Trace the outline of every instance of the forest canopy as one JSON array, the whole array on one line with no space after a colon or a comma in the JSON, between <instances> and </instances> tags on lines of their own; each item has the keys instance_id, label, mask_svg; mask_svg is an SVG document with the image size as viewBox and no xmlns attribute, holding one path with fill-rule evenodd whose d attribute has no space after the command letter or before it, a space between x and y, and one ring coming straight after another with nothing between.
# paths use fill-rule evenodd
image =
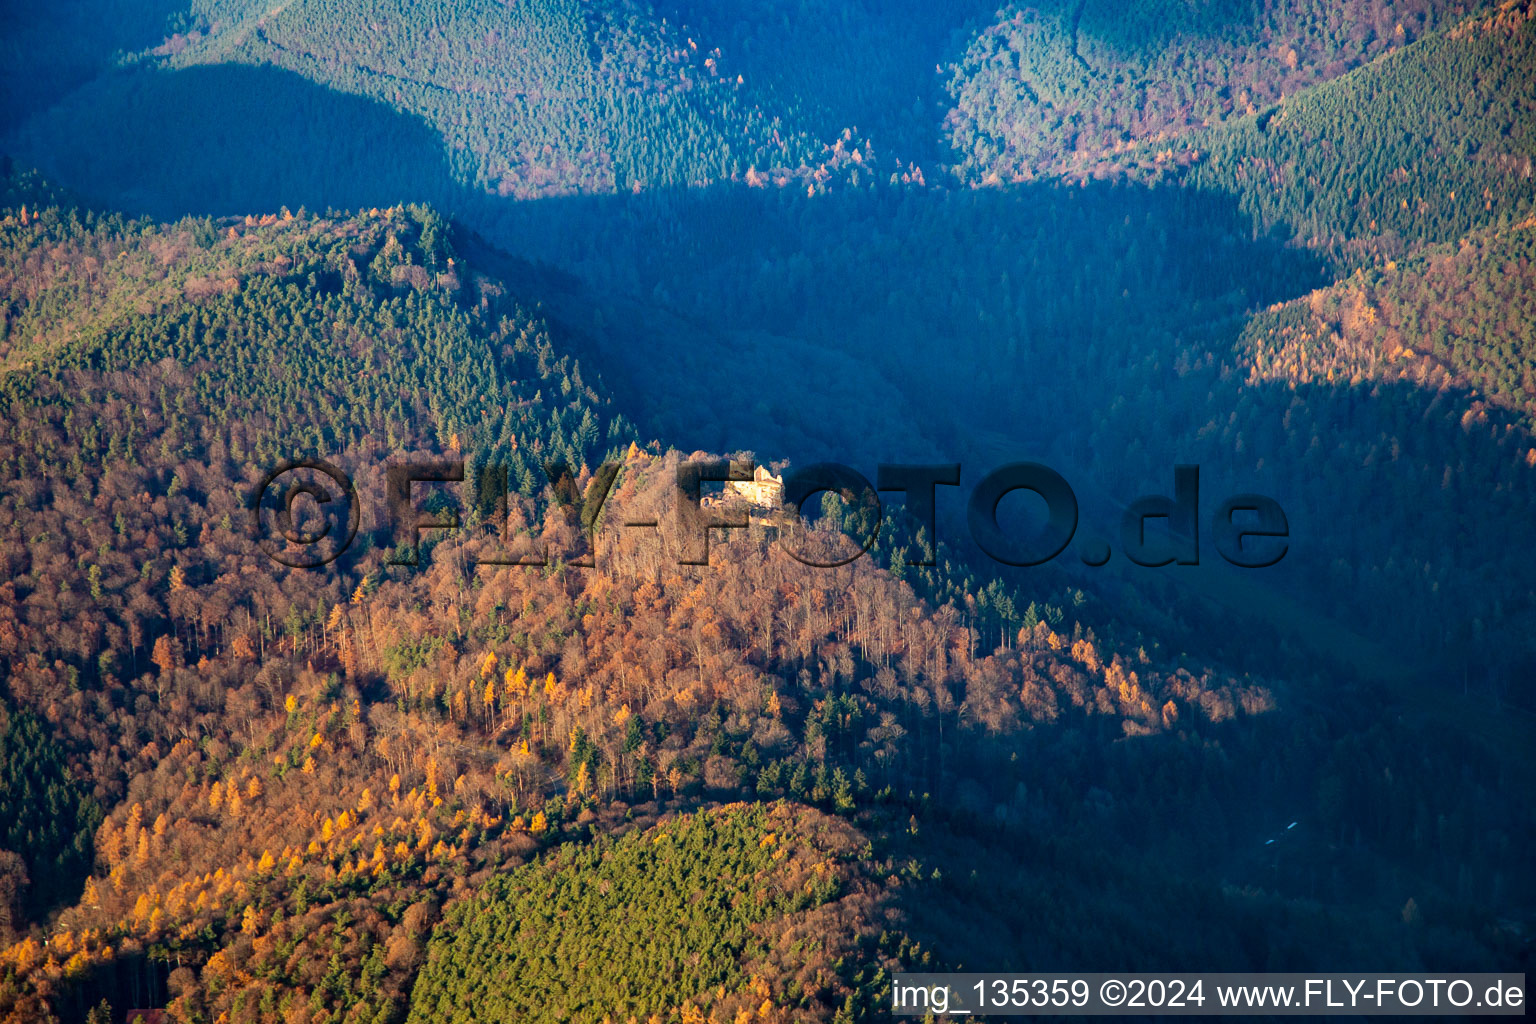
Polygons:
<instances>
[{"instance_id":1,"label":"forest canopy","mask_svg":"<svg viewBox=\"0 0 1536 1024\"><path fill-rule=\"evenodd\" d=\"M99 1024L147 1007L180 1024L336 1024L523 1019L617 1024L862 1023L882 1019L894 970L1524 970L1536 903L1530 716L1536 708L1536 449L1533 314L1536 5L1526 0L1045 0L1005 5L904 0L535 0L516 2L64 0L12 18L1 41L0 363L0 1023ZM711 488L709 562L683 559L677 476L685 464L732 458L779 473L816 462L961 464L930 522L889 491L881 515L827 492L806 525L768 496ZM1050 565L1001 566L969 538L965 496L990 469L1026 460L1052 466L1075 488L1079 532ZM1236 570L1214 554L1215 509L1238 494L1263 494L1285 510L1287 555L1277 566ZM1148 530L1201 552L1200 564L1132 565L1123 530L1198 465L1196 530ZM258 492L268 486L287 545L302 548L328 509L359 512L349 547L318 567L272 559ZM867 555L831 568L789 557L787 538L830 545L867 536ZM353 494L270 484L295 459ZM997 506L1010 531L1033 514L1021 494ZM433 464L400 498L392 468Z\"/></svg>"}]
</instances>

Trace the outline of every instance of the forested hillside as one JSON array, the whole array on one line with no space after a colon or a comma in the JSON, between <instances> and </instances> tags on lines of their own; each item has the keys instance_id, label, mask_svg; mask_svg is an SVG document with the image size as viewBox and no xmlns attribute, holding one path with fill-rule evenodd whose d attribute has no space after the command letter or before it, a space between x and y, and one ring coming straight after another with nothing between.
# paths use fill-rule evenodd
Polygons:
<instances>
[{"instance_id":1,"label":"forested hillside","mask_svg":"<svg viewBox=\"0 0 1536 1024\"><path fill-rule=\"evenodd\" d=\"M151 44L181 20L177 15L181 5L173 0L128 0L104 6L91 0L63 0L46 6L20 6L7 9L6 30L0 40L0 94L7 101L0 105L0 133L47 109L77 87L86 84L121 59Z\"/></svg>"},{"instance_id":2,"label":"forested hillside","mask_svg":"<svg viewBox=\"0 0 1536 1024\"><path fill-rule=\"evenodd\" d=\"M1423 387L1463 394L1472 402L1469 415L1483 415L1484 406L1517 412L1527 424L1536 413L1536 313L1532 274L1536 271L1536 220L1526 219L1506 229L1470 234L1454 244L1432 247L1270 309L1252 318L1243 334L1253 380L1280 379L1304 384L1320 380L1410 380Z\"/></svg>"},{"instance_id":3,"label":"forested hillside","mask_svg":"<svg viewBox=\"0 0 1536 1024\"><path fill-rule=\"evenodd\" d=\"M568 357L556 357L532 315L504 302L501 287L456 265L445 221L426 207L375 209L341 220L296 217L291 211L232 221L190 220L165 227L53 205L46 190L24 178L10 180L0 282L9 298L0 345L11 424L6 474L20 479L58 455L58 441L73 448L68 464L77 476L88 460L141 462L196 451L218 472L228 459L293 457L299 451L345 452L369 440L391 449L411 438L446 447L452 437L508 459L517 482L528 490L540 456L575 465L594 464L604 451L633 439L621 419L611 417ZM142 420L100 416L83 431L71 430L71 407L84 391L105 409L133 401ZM169 433L156 452L144 452L136 442L154 402ZM206 416L216 425L217 437L195 432Z\"/></svg>"},{"instance_id":4,"label":"forested hillside","mask_svg":"<svg viewBox=\"0 0 1536 1024\"><path fill-rule=\"evenodd\" d=\"M1372 716L1343 711L1298 730L1288 684L1226 674L1095 634L1061 596L1036 590L999 638L962 589L942 608L905 583L865 561L831 573L787 560L762 532L714 546L721 570L678 566L670 517L657 540L618 527L626 516L667 508L677 460L629 449L598 539L598 571L472 567L497 541L478 532L429 545L423 569L389 568L377 539L328 575L285 570L258 558L236 523L244 488L284 443L350 453L378 435L405 449L557 451L591 466L622 427L604 426L590 449L568 415L621 424L539 324L461 257L429 210L390 210L339 220L300 216L155 225L78 212L24 179L5 221L12 243L7 504L12 513L4 645L10 698L37 709L108 816L93 838L94 869L65 865L79 894L40 938L31 915L4 956L8 1013L80 1015L94 1003L171 1002L185 1018L337 1019L340 1005L389 1019L402 1012L435 916L501 869L619 823L724 799L793 799L906 836L877 855L913 884L947 885L952 830L1034 841L1065 887L1090 887L1090 868L1065 866L1113 837L1140 836L1144 853L1120 863L1115 889L1186 940L1156 887L1137 897L1136 875L1205 848L1227 876L1264 872L1276 895L1333 892L1361 930L1408 898L1463 913L1524 888L1501 845L1473 850L1445 845L1491 828L1502 769L1489 768L1486 786L1444 788L1470 750L1428 741L1412 718L1372 742L1428 756L1396 765L1401 788L1379 793L1355 751ZM918 913L909 939L874 945L815 986L802 953L780 950L729 990L797 1016L865 1015L879 979L862 971L949 927ZM1254 858L1281 795L1302 792L1309 825L1282 877ZM1029 948L1087 963L1101 940L1065 922L997 954L1017 964ZM1423 940L1472 958L1497 954L1505 940L1438 918ZM1449 889L1396 852L1417 842L1483 870ZM66 432L67 392L134 415ZM1183 879L1236 928L1245 907L1195 867ZM421 397L408 405L353 388L394 379ZM544 490L509 501L512 522L537 523ZM1357 853L1320 873L1318 857L1346 836ZM1200 823L1197 847L1162 831L1176 820ZM450 344L438 362L388 347L397 336L419 354ZM916 911L897 899L882 931ZM1289 956L1266 946L1238 965ZM1433 838L1421 831L1427 814L1447 822ZM837 915L820 927L842 937L850 926ZM62 339L41 328L64 321L78 326ZM333 370L374 357L373 373ZM366 317L372 342L348 327ZM1157 783L1175 768L1189 784Z\"/></svg>"},{"instance_id":5,"label":"forested hillside","mask_svg":"<svg viewBox=\"0 0 1536 1024\"><path fill-rule=\"evenodd\" d=\"M271 118L265 134L318 133L301 148L310 153L372 116L367 103L337 102L355 96L405 113L395 144L369 149L370 161L405 167L398 185L415 184L410 197L439 199L456 185L514 198L664 187L743 178L749 170L798 169L813 161L821 147L789 119L761 108L727 58L637 5L590 5L567 0L428 4L381 0L342 5L304 0L277 5L217 1L193 4L189 25L66 99L64 118L53 116L22 131L20 146L55 151L55 168L84 182L120 180L142 161L166 161L156 147L187 136L157 123L164 108L205 111L206 122L192 137L217 139L240 135ZM238 163L234 153L186 153L180 163L196 181L207 167ZM122 137L116 153L96 153L78 133L83 121ZM358 186L302 166L285 169L316 188L355 192ZM212 180L191 194L205 212L231 212L207 205L240 196ZM156 194L148 208L164 213L178 199ZM141 124L145 130L122 134L122 124Z\"/></svg>"},{"instance_id":6,"label":"forested hillside","mask_svg":"<svg viewBox=\"0 0 1536 1024\"><path fill-rule=\"evenodd\" d=\"M1503 223L1528 212L1536 195L1536 126L1536 4L1507 2L1348 75L1211 134L1197 134L1186 140L1199 162L1190 183L1240 194L1243 207L1264 225L1281 224L1312 243L1349 248L1374 243L1393 257L1405 243L1448 241L1477 228Z\"/></svg>"},{"instance_id":7,"label":"forested hillside","mask_svg":"<svg viewBox=\"0 0 1536 1024\"><path fill-rule=\"evenodd\" d=\"M600 329L610 366L627 368L637 404L658 433L710 447L738 445L802 458L874 462L882 450L964 460L978 475L1008 458L1041 457L1121 502L1167 485L1171 464L1200 462L1212 488L1263 490L1280 498L1312 560L1283 564L1264 581L1375 640L1439 658L1495 629L1512 645L1474 671L1491 686L1521 688L1534 581L1503 557L1503 538L1531 539L1528 426L1481 412L1472 395L1413 386L1375 387L1345 376L1296 393L1287 382L1248 378L1242 340L1246 318L1428 239L1510 226L1526 215L1532 179L1502 155L1522 153L1530 103L1531 30L1510 11L1448 28L1285 103L1260 133L1256 117L1208 132L1199 162L1106 181L1045 181L957 191L864 177L810 197L790 189L717 189L517 207L492 217L491 236L530 238L530 249L610 291L645 297L682 315L655 329L633 316ZM1282 190L1251 174L1222 180L1223 169L1260 166L1262 149L1241 165L1219 146L1275 135L1310 161L1330 160L1329 139L1284 134L1303 122L1335 134L1336 161L1314 184L1274 162ZM825 398L828 372L863 396L855 406ZM1469 125L1480 156L1441 153ZM1349 187L1385 174L1381 193L1350 195ZM722 405L712 396L747 387L752 401ZM1353 145L1395 131L1393 146ZM1359 208L1379 211L1377 229L1360 219ZM1355 530L1362 517L1395 525ZM1111 530L1119 511L1100 508ZM1421 99L1455 94L1455 105ZM957 513L949 535L965 533Z\"/></svg>"},{"instance_id":8,"label":"forested hillside","mask_svg":"<svg viewBox=\"0 0 1536 1024\"><path fill-rule=\"evenodd\" d=\"M1536 903L1530 733L1536 646L1536 393L1532 283L1536 6L1523 0L898 2L625 0L66 3L0 29L0 357L0 1022L100 1023L151 1006L180 1024L560 1020L607 1024L876 1021L892 970L1525 970ZM781 508L755 507L746 527L710 531L708 565L690 564L675 502L683 463L731 456L782 470L816 461L962 463L961 488L939 487L935 536L886 491L884 514L823 494L806 542ZM988 471L1026 459L1061 471L1079 499L1078 539L1048 566L1000 566L969 539L966 497ZM1199 565L1131 565L1121 516L1140 494L1174 494L1173 466L1199 464ZM1231 567L1211 546L1217 505L1243 492L1273 496L1288 516L1285 559L1264 570ZM270 471L291 459L322 459L357 488L355 507L301 486L257 500ZM418 481L407 497L420 539L386 502L390 466L463 460L463 480ZM793 543L847 544L869 534L868 557L827 569L789 557ZM333 562L309 570L268 556L350 532L357 537ZM1022 497L998 505L1009 535L1032 525Z\"/></svg>"},{"instance_id":9,"label":"forested hillside","mask_svg":"<svg viewBox=\"0 0 1536 1024\"><path fill-rule=\"evenodd\" d=\"M1389 53L1485 4L1470 0L1361 0L1345 4L1313 0L1183 2L1171 0L1118 3L1107 0L1045 0L1005 6L953 64L949 89L954 104L944 124L958 155L957 172L972 181L1017 181L1062 174L1087 175L1110 173L1121 165L1165 156L1169 143L1194 129L1249 114Z\"/></svg>"},{"instance_id":10,"label":"forested hillside","mask_svg":"<svg viewBox=\"0 0 1536 1024\"><path fill-rule=\"evenodd\" d=\"M727 807L612 840L564 846L541 861L494 878L475 898L456 905L435 938L411 997L410 1022L579 1021L595 1024L618 1015L733 1019L743 1013L761 1020L790 1020L783 996L801 993L839 1012L839 1020L877 1012L878 982L898 949L880 950L880 894L862 837L838 820L785 805ZM806 942L822 946L814 963L802 964L797 948ZM787 990L777 1001L769 978L787 978Z\"/></svg>"}]
</instances>

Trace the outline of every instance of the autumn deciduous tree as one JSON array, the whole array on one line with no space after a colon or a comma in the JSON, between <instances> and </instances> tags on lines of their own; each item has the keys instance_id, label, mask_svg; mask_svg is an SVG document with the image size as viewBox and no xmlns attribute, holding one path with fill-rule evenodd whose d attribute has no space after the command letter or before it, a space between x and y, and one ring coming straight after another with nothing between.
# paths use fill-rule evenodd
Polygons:
<instances>
[{"instance_id":1,"label":"autumn deciduous tree","mask_svg":"<svg viewBox=\"0 0 1536 1024\"><path fill-rule=\"evenodd\" d=\"M179 665L179 654L178 645L175 640L168 635L162 635L156 640L152 650L151 660L158 668L163 676L169 676Z\"/></svg>"},{"instance_id":2,"label":"autumn deciduous tree","mask_svg":"<svg viewBox=\"0 0 1536 1024\"><path fill-rule=\"evenodd\" d=\"M246 661L254 660L256 655L255 649L249 636L241 632L231 643L230 650L232 656L238 659Z\"/></svg>"}]
</instances>

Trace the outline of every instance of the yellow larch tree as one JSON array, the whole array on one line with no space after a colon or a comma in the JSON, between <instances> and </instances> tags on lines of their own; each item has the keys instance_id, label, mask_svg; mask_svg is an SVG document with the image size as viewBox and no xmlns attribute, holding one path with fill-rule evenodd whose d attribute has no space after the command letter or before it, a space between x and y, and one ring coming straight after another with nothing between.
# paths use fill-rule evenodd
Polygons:
<instances>
[{"instance_id":1,"label":"yellow larch tree","mask_svg":"<svg viewBox=\"0 0 1536 1024\"><path fill-rule=\"evenodd\" d=\"M327 638L339 630L345 621L345 617L341 605L338 604L332 608L331 612L326 622L326 628Z\"/></svg>"}]
</instances>

